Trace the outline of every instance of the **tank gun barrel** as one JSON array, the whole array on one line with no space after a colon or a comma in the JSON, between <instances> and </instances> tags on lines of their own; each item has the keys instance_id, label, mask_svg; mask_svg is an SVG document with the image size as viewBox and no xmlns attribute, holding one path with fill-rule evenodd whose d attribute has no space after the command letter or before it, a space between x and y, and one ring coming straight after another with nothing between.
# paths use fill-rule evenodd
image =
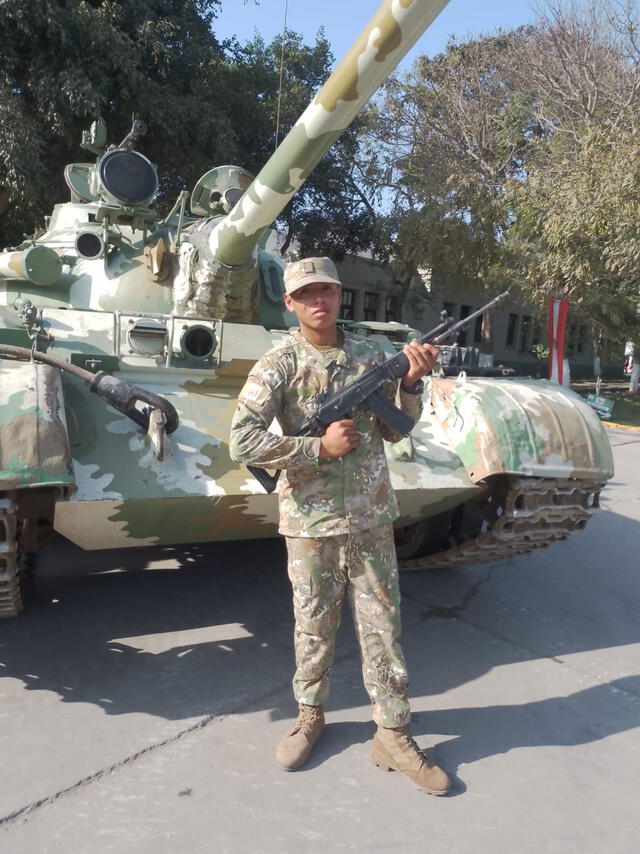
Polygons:
<instances>
[{"instance_id":1,"label":"tank gun barrel","mask_svg":"<svg viewBox=\"0 0 640 854\"><path fill-rule=\"evenodd\" d=\"M211 233L208 244L216 260L229 267L236 267L248 261L259 238L284 208L292 196L298 191L321 158L369 99L450 0L384 0L351 48L228 216Z\"/></svg>"}]
</instances>

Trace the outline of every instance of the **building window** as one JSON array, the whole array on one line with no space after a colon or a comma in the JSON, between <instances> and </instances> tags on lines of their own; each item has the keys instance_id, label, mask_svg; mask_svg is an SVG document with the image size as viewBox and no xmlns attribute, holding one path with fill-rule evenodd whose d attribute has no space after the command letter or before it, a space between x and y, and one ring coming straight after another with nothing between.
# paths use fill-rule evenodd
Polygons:
<instances>
[{"instance_id":1,"label":"building window","mask_svg":"<svg viewBox=\"0 0 640 854\"><path fill-rule=\"evenodd\" d=\"M375 321L377 318L378 294L371 292L365 292L364 297L364 321Z\"/></svg>"},{"instance_id":2,"label":"building window","mask_svg":"<svg viewBox=\"0 0 640 854\"><path fill-rule=\"evenodd\" d=\"M584 350L584 345L586 334L586 325L580 325L578 332L577 338L576 349L578 353L582 353Z\"/></svg>"},{"instance_id":3,"label":"building window","mask_svg":"<svg viewBox=\"0 0 640 854\"><path fill-rule=\"evenodd\" d=\"M577 322L573 321L567 327L565 338L565 348L567 357L573 357L575 352L576 342Z\"/></svg>"},{"instance_id":4,"label":"building window","mask_svg":"<svg viewBox=\"0 0 640 854\"><path fill-rule=\"evenodd\" d=\"M342 291L342 299L340 315L342 319L349 320L354 320L354 304L355 294L354 290L343 288Z\"/></svg>"},{"instance_id":5,"label":"building window","mask_svg":"<svg viewBox=\"0 0 640 854\"><path fill-rule=\"evenodd\" d=\"M519 315L515 314L509 314L505 346L512 349L515 345L518 322Z\"/></svg>"},{"instance_id":6,"label":"building window","mask_svg":"<svg viewBox=\"0 0 640 854\"><path fill-rule=\"evenodd\" d=\"M521 321L520 332L519 344L518 351L523 354L527 348L527 343L529 330L531 323L531 316L523 316Z\"/></svg>"},{"instance_id":7,"label":"building window","mask_svg":"<svg viewBox=\"0 0 640 854\"><path fill-rule=\"evenodd\" d=\"M385 296L385 321L387 322L396 321L397 309L397 299L392 296Z\"/></svg>"}]
</instances>

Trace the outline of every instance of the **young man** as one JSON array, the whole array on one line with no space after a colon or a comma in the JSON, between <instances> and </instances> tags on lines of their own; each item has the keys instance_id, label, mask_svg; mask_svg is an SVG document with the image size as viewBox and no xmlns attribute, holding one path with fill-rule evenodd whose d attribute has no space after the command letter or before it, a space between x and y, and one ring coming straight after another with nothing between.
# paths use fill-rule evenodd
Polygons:
<instances>
[{"instance_id":1,"label":"young man","mask_svg":"<svg viewBox=\"0 0 640 854\"><path fill-rule=\"evenodd\" d=\"M375 342L341 331L336 323L341 303L341 286L335 265L329 258L308 258L288 264L284 275L286 308L296 313L301 328L266 353L252 369L240 396L231 431L231 457L239 462L283 471L279 484L280 532L286 537L289 575L293 588L296 668L293 684L299 717L277 745L276 760L287 770L296 770L307 760L324 727L323 705L328 695L335 639L345 595L350 601L362 654L364 683L373 704L373 716L378 728L373 743L373 760L379 767L401 771L424 791L442 796L451 785L446 773L428 761L409 734L408 680L400 643L400 599L392 523L398 513L386 463L383 440L394 442L402 438L366 409L330 425L320 437L294 437L295 430L313 413L317 395L341 388L388 357ZM413 342L403 348L411 366L400 381L389 381L382 389L417 421L422 411L422 377L431 370L438 352L434 347ZM274 418L281 425L283 436L269 430Z\"/></svg>"}]
</instances>

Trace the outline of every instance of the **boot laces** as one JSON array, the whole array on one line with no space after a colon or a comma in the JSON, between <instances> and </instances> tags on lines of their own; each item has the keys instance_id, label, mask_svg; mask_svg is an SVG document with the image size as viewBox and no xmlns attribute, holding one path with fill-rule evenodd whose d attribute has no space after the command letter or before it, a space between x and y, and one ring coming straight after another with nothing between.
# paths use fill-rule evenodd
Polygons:
<instances>
[{"instance_id":1,"label":"boot laces","mask_svg":"<svg viewBox=\"0 0 640 854\"><path fill-rule=\"evenodd\" d=\"M411 735L408 727L403 727L395 729L402 738L402 742L427 765L431 764L412 736Z\"/></svg>"},{"instance_id":2,"label":"boot laces","mask_svg":"<svg viewBox=\"0 0 640 854\"><path fill-rule=\"evenodd\" d=\"M320 719L321 714L320 707L301 704L299 708L299 713L297 723L298 729L306 731L313 727L316 722Z\"/></svg>"}]
</instances>

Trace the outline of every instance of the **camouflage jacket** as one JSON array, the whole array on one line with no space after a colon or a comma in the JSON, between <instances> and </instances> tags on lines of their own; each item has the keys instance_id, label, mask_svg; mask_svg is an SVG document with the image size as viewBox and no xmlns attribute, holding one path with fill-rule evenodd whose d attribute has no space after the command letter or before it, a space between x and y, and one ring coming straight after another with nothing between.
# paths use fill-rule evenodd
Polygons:
<instances>
[{"instance_id":1,"label":"camouflage jacket","mask_svg":"<svg viewBox=\"0 0 640 854\"><path fill-rule=\"evenodd\" d=\"M386 463L383 440L396 442L403 438L367 410L358 412L355 418L361 443L342 458L320 460L320 438L291 435L314 413L317 395L335 391L389 357L376 342L346 333L340 348L327 351L316 349L297 332L267 352L254 366L240 395L231 430L230 449L232 458L239 462L283 471L279 484L280 512L280 532L286 536L317 537L338 535L369 528L393 521L399 514ZM388 381L382 390L416 421L423 410L421 396L398 390L398 381ZM273 420L279 424L283 435L273 432Z\"/></svg>"}]
</instances>

